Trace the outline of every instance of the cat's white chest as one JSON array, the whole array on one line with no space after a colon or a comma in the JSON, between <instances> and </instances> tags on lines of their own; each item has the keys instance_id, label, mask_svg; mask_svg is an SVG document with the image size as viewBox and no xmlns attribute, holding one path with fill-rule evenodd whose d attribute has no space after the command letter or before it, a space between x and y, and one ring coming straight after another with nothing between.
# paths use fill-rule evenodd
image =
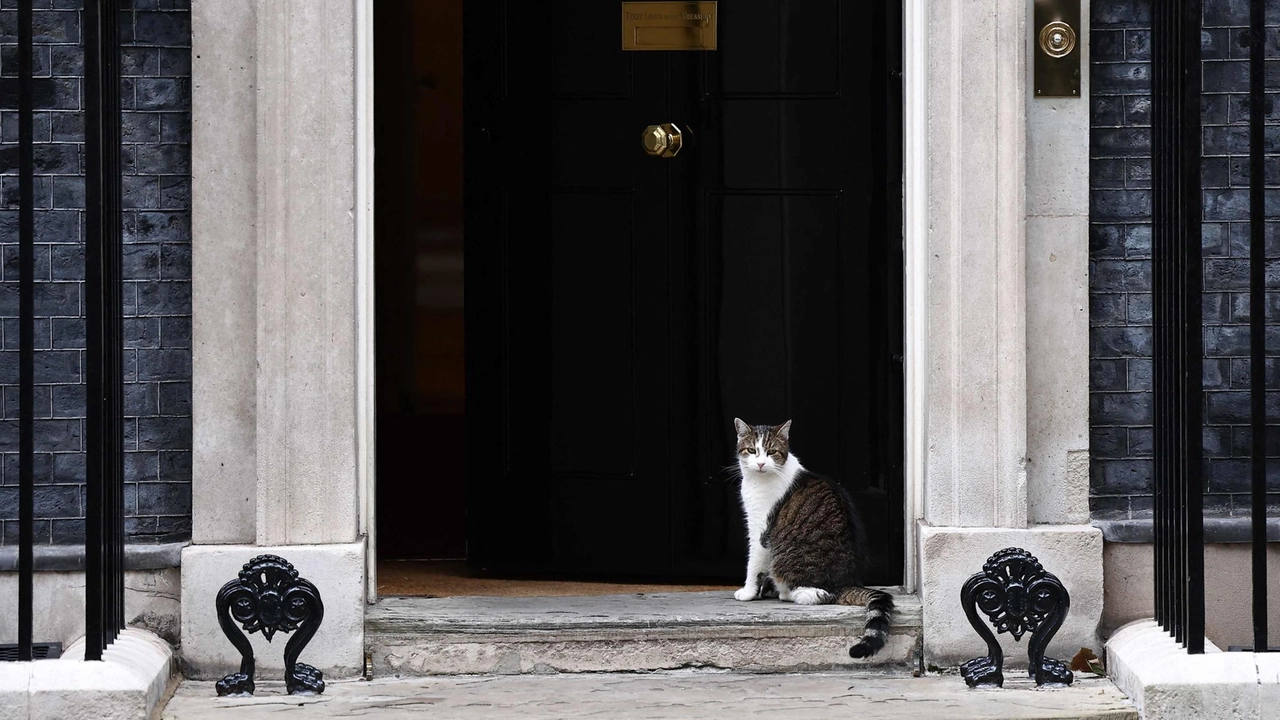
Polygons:
<instances>
[{"instance_id":1,"label":"cat's white chest","mask_svg":"<svg viewBox=\"0 0 1280 720\"><path fill-rule=\"evenodd\" d=\"M769 513L786 492L790 484L790 478L778 475L771 474L761 477L744 477L741 487L741 499L747 522L749 540L758 541L767 524Z\"/></svg>"}]
</instances>

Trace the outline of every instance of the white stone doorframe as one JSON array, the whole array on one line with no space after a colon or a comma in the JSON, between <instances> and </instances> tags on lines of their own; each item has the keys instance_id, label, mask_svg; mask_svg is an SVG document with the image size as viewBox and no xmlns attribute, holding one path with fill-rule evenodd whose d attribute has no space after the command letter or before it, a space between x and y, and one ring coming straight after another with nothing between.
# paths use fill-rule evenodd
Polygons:
<instances>
[{"instance_id":1,"label":"white stone doorframe","mask_svg":"<svg viewBox=\"0 0 1280 720\"><path fill-rule=\"evenodd\" d=\"M914 529L914 565L908 570L922 599L925 661L945 666L982 654L983 648L960 611L959 587L995 550L1014 545L1033 552L1072 592L1071 612L1048 651L1067 658L1083 645L1100 650L1097 633L1102 604L1102 537L1089 523L1088 426L1089 1L1082 2L1080 37L1082 86L1079 98L1037 98L1032 91L1031 3L1026 0L904 0L906 384L907 512ZM1005 644L1011 664L1026 656L1026 648Z\"/></svg>"},{"instance_id":2,"label":"white stone doorframe","mask_svg":"<svg viewBox=\"0 0 1280 720\"><path fill-rule=\"evenodd\" d=\"M338 676L361 672L364 607L377 594L374 559L372 213L372 0L226 0L193 4L193 542L182 558L182 656L188 677L217 677L235 664L210 609L212 595L253 553L276 552L290 558L326 592L326 628L307 651L307 661ZM945 664L977 653L957 607L959 585L992 551L1014 543L1036 553L1073 594L1072 614L1050 653L1093 645L1101 609L1101 534L1088 525L1088 72L1080 99L1040 100L1029 97L1029 3L1024 0L904 0L905 449L908 586L923 598L926 661ZM264 651L259 666L271 670L280 655ZM1083 67L1088 68L1088 27L1082 27Z\"/></svg>"},{"instance_id":3,"label":"white stone doorframe","mask_svg":"<svg viewBox=\"0 0 1280 720\"><path fill-rule=\"evenodd\" d=\"M357 322L357 431L358 453L357 462L361 533L366 539L366 587L367 603L377 602L376 501L376 418L374 252L373 232L374 222L374 79L373 0L354 0L356 32L355 45L356 206Z\"/></svg>"}]
</instances>

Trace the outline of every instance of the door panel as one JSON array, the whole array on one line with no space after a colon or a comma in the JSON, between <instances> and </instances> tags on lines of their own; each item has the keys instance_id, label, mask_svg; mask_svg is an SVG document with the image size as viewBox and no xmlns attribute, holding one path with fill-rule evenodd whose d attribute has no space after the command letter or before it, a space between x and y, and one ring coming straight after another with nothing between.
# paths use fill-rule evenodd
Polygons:
<instances>
[{"instance_id":1,"label":"door panel","mask_svg":"<svg viewBox=\"0 0 1280 720\"><path fill-rule=\"evenodd\" d=\"M635 243L633 228L633 194L629 192L553 192L551 238L553 246L551 324L552 376L552 440L550 456L553 473L557 478L590 473L602 479L625 480L632 478L636 469L634 446L629 440L636 437L637 403L633 393L637 381L634 340L637 333Z\"/></svg>"},{"instance_id":2,"label":"door panel","mask_svg":"<svg viewBox=\"0 0 1280 720\"><path fill-rule=\"evenodd\" d=\"M839 60L842 42L839 0L766 0L751 2L726 2L721 5L720 49L718 53L722 60L723 82L715 87L708 87L707 92L723 97L756 94L838 94L841 70L847 65Z\"/></svg>"},{"instance_id":3,"label":"door panel","mask_svg":"<svg viewBox=\"0 0 1280 720\"><path fill-rule=\"evenodd\" d=\"M900 310L900 237L886 189L892 186L899 135L891 125L893 43L886 43L888 23L878 10L841 13L839 2L780 1L722 4L721 49L697 58L699 85L693 126L701 130L699 152L691 158L691 180L698 194L700 310L698 376L705 389L699 405L701 487L678 495L684 508L720 508L726 515L716 532L742 532L731 503L737 486L724 481L723 464L733 459L732 417L771 423L793 420L793 448L810 469L836 478L853 494L867 522L876 567L869 582L901 583L903 541L901 455ZM743 548L689 535L677 544L677 556L696 559L696 566L740 573Z\"/></svg>"},{"instance_id":4,"label":"door panel","mask_svg":"<svg viewBox=\"0 0 1280 720\"><path fill-rule=\"evenodd\" d=\"M470 3L467 12L467 256L469 557L479 566L529 571L739 579L746 549L736 481L724 468L734 462L732 417L761 422L795 421L794 448L811 469L838 477L862 502L883 567L874 580L900 583L901 563L900 390L896 360L894 273L901 273L886 195L895 135L889 131L888 57L884 21L866 22L830 0L720 1L719 51L709 52L623 52L618 43L619 4L595 0L557 0L528 8L512 3ZM672 159L647 156L639 143L643 127L669 121L689 130L693 141Z\"/></svg>"},{"instance_id":5,"label":"door panel","mask_svg":"<svg viewBox=\"0 0 1280 720\"><path fill-rule=\"evenodd\" d=\"M469 504L469 557L478 565L519 570L661 574L670 568L668 493L672 448L668 416L683 414L674 407L669 373L670 253L666 168L637 149L643 125L660 121L666 100L666 64L661 56L627 57L598 37L602 22L618 23L618 7L580 0L530 8L505 3L468 5L468 57L468 114L473 131L467 147L470 220L467 229L468 380L470 453L480 478ZM494 197L504 197L502 243L493 243Z\"/></svg>"}]
</instances>

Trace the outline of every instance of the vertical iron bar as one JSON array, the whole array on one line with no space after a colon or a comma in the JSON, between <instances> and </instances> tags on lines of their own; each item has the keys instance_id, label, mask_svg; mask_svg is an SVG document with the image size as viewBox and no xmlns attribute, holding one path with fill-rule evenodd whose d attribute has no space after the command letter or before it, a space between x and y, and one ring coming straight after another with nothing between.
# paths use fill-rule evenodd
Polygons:
<instances>
[{"instance_id":1,"label":"vertical iron bar","mask_svg":"<svg viewBox=\"0 0 1280 720\"><path fill-rule=\"evenodd\" d=\"M1176 479L1181 467L1181 441L1178 433L1179 397L1177 341L1179 325L1178 310L1176 199L1177 175L1177 150L1173 143L1177 125L1175 82L1177 57L1176 30L1176 16L1171 7L1167 9L1165 34L1168 65L1165 69L1164 100L1167 185L1163 204L1166 262L1169 275L1169 292L1166 300L1168 307L1165 349L1167 356L1168 417L1170 441L1170 452L1165 482L1165 524L1167 535L1165 546L1165 580L1167 627L1169 632L1176 636L1178 618L1177 607L1177 539L1175 517Z\"/></svg>"},{"instance_id":2,"label":"vertical iron bar","mask_svg":"<svg viewBox=\"0 0 1280 720\"><path fill-rule=\"evenodd\" d=\"M121 254L121 236L119 0L87 0L84 15L85 60L86 284L87 405L86 410L87 478L86 547L86 659L100 659L103 650L123 630L123 511Z\"/></svg>"},{"instance_id":3,"label":"vertical iron bar","mask_svg":"<svg viewBox=\"0 0 1280 720\"><path fill-rule=\"evenodd\" d=\"M1158 502L1155 512L1155 524L1159 529L1161 539L1156 550L1158 571L1157 580L1158 615L1163 628L1169 630L1169 624L1167 575L1169 571L1167 560L1168 536L1166 503L1168 498L1167 480L1169 473L1172 445L1170 433L1169 401L1172 391L1169 382L1168 328L1170 323L1169 310L1167 216L1167 190L1170 180L1166 153L1169 147L1165 139L1167 128L1167 104L1165 75L1170 61L1167 51L1167 13L1160 3L1153 8L1157 25L1157 37L1153 39L1153 53L1159 50L1158 56L1153 55L1153 70L1156 80L1153 90L1155 146L1153 150L1153 172L1158 166L1161 178L1153 191L1153 256L1157 256L1163 285L1159 300L1157 329L1160 335L1158 345L1154 348L1155 360L1160 363L1161 371L1155 399L1160 406L1158 417L1159 430L1163 443L1160 471L1156 479Z\"/></svg>"},{"instance_id":4,"label":"vertical iron bar","mask_svg":"<svg viewBox=\"0 0 1280 720\"><path fill-rule=\"evenodd\" d=\"M1183 500L1184 636L1188 653L1199 654L1204 652L1203 469L1203 338L1202 297L1203 275L1201 228L1202 201L1201 174L1202 141L1201 122L1201 52L1202 0L1183 0L1182 54L1180 87L1182 96L1182 133L1178 143L1181 150L1182 245L1185 255L1183 287L1185 295L1184 356L1186 473L1184 477Z\"/></svg>"},{"instance_id":5,"label":"vertical iron bar","mask_svg":"<svg viewBox=\"0 0 1280 720\"><path fill-rule=\"evenodd\" d=\"M1175 615L1173 611L1175 592L1172 582L1174 572L1173 495L1173 482L1178 466L1178 445L1176 431L1176 368L1175 353L1176 321L1173 200L1176 178L1173 168L1176 152L1172 140L1174 114L1172 107L1171 78L1175 76L1174 67L1172 11L1168 3L1155 3L1160 8L1163 22L1162 35L1163 55L1161 63L1162 76L1160 89L1161 109L1162 162L1164 170L1160 216L1163 261L1166 280L1163 302L1165 311L1162 349L1165 374L1163 391L1165 432L1167 443L1164 474L1161 480L1163 499L1161 523L1164 531L1162 584L1164 627L1172 635L1174 631Z\"/></svg>"},{"instance_id":6,"label":"vertical iron bar","mask_svg":"<svg viewBox=\"0 0 1280 720\"><path fill-rule=\"evenodd\" d=\"M1186 321L1185 250L1183 226L1184 210L1181 193L1184 168L1181 162L1185 149L1180 149L1172 166L1174 178L1173 210L1172 214L1174 230L1170 238L1173 242L1175 278L1175 302L1174 313L1176 330L1174 348L1176 398L1175 411L1178 449L1173 491L1174 504L1173 523L1174 550L1173 557L1174 579L1173 611L1175 641L1184 642L1185 580L1184 547L1185 539L1185 523L1180 500L1185 494L1186 468L1186 417L1185 413L1186 371L1185 361ZM1175 58L1173 67L1176 72L1171 86L1173 101L1173 137L1175 141L1181 137L1183 129L1182 104L1184 99L1179 76L1185 69L1185 57L1181 39L1184 28L1182 15L1176 11L1173 17Z\"/></svg>"},{"instance_id":7,"label":"vertical iron bar","mask_svg":"<svg viewBox=\"0 0 1280 720\"><path fill-rule=\"evenodd\" d=\"M1176 150L1171 142L1175 116L1172 107L1174 102L1170 79L1173 75L1176 59L1174 52L1172 14L1166 3L1156 3L1164 8L1164 42L1166 51L1163 82L1161 90L1163 104L1162 117L1164 121L1165 181L1164 196L1161 204L1165 261L1169 281L1165 300L1166 306L1164 353L1166 358L1166 431L1169 437L1169 451L1165 476L1162 480L1164 495L1163 522L1166 534L1164 546L1164 583L1166 628L1171 634L1175 632L1176 615L1174 611L1176 590L1172 582L1175 570L1174 551L1176 539L1172 522L1173 514L1174 480L1179 464L1178 459L1179 449L1176 427L1177 367L1174 340L1176 336L1176 297L1173 204L1172 194L1177 181L1173 166Z\"/></svg>"},{"instance_id":8,"label":"vertical iron bar","mask_svg":"<svg viewBox=\"0 0 1280 720\"><path fill-rule=\"evenodd\" d=\"M1266 510L1265 310L1265 171L1264 167L1265 39L1264 33L1265 5L1261 0L1254 0L1250 5L1250 334L1252 464L1251 513L1252 547L1252 601L1254 649L1260 653L1268 648L1267 609Z\"/></svg>"},{"instance_id":9,"label":"vertical iron bar","mask_svg":"<svg viewBox=\"0 0 1280 720\"><path fill-rule=\"evenodd\" d=\"M1167 434L1167 354L1165 350L1167 315L1167 285L1165 269L1164 202L1167 180L1166 163L1162 153L1168 146L1163 142L1165 122L1164 74L1167 63L1164 30L1165 13L1161 3L1156 3L1153 8L1152 51L1152 135L1153 214L1152 219L1153 306L1153 428L1154 454L1153 499L1154 564L1154 615L1161 627L1167 629L1165 577L1165 544L1167 536L1164 525L1164 480L1166 476L1167 458L1170 449Z\"/></svg>"},{"instance_id":10,"label":"vertical iron bar","mask_svg":"<svg viewBox=\"0 0 1280 720\"><path fill-rule=\"evenodd\" d=\"M121 236L119 0L87 0L84 15L85 60L86 278L85 282L87 381L86 434L87 456L86 572L86 659L100 659L103 649L116 638L123 627L123 499L121 291Z\"/></svg>"},{"instance_id":11,"label":"vertical iron bar","mask_svg":"<svg viewBox=\"0 0 1280 720\"><path fill-rule=\"evenodd\" d=\"M85 78L84 82L86 206L85 263L86 362L86 605L86 660L100 660L104 646L104 555L103 498L104 472L102 452L104 431L103 380L102 284L104 207L105 203L102 169L103 128L100 0L86 0L83 17Z\"/></svg>"},{"instance_id":12,"label":"vertical iron bar","mask_svg":"<svg viewBox=\"0 0 1280 720\"><path fill-rule=\"evenodd\" d=\"M105 438L111 504L108 509L111 529L110 568L111 596L109 600L110 641L117 638L124 625L123 542L123 481L122 294L122 252L120 114L120 0L105 0L102 20L104 65L108 69L103 78L106 87L103 93L104 161L104 181L108 203L104 211L104 237L107 272L103 282L107 293L105 351L107 363L106 394L109 399L109 432Z\"/></svg>"},{"instance_id":13,"label":"vertical iron bar","mask_svg":"<svg viewBox=\"0 0 1280 720\"><path fill-rule=\"evenodd\" d=\"M33 659L33 616L34 484L33 473L34 439L34 156L33 20L32 0L20 0L18 7L18 54L19 96L18 134L19 138L19 324L19 567L18 659L25 662Z\"/></svg>"},{"instance_id":14,"label":"vertical iron bar","mask_svg":"<svg viewBox=\"0 0 1280 720\"><path fill-rule=\"evenodd\" d=\"M1155 534L1155 614L1162 627L1192 652L1203 651L1203 606L1202 431L1203 373L1200 165L1200 0L1153 4L1152 59L1152 157L1153 189L1152 219L1153 313L1153 425L1155 448L1153 494L1153 523Z\"/></svg>"}]
</instances>

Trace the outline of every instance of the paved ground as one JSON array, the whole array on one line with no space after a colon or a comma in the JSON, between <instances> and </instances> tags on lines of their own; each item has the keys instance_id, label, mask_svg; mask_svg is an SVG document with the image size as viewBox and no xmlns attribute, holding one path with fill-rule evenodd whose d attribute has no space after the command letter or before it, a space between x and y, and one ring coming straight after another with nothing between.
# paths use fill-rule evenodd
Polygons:
<instances>
[{"instance_id":1,"label":"paved ground","mask_svg":"<svg viewBox=\"0 0 1280 720\"><path fill-rule=\"evenodd\" d=\"M647 674L587 674L441 677L333 683L321 697L286 696L280 683L260 683L254 698L217 698L211 682L184 682L160 717L164 720L268 720L276 718L375 718L391 720L426 718L566 718L573 717L622 718L721 718L768 717L772 720L833 718L935 720L943 718L972 719L1002 718L1023 719L1105 718L1109 720L1137 720L1136 712L1118 691L1104 679L1084 678L1068 689L1038 689L1022 678L1006 681L1006 690L968 690L959 676L901 677L824 673L797 675L753 675L712 671L677 671Z\"/></svg>"}]
</instances>

